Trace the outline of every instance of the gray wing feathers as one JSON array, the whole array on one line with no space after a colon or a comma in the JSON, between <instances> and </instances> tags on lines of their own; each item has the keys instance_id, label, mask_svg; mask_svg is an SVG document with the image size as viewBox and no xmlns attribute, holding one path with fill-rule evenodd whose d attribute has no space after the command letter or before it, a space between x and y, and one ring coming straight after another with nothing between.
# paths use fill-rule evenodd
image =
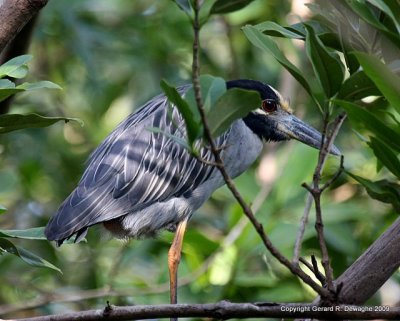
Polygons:
<instances>
[{"instance_id":1,"label":"gray wing feathers","mask_svg":"<svg viewBox=\"0 0 400 321\"><path fill-rule=\"evenodd\" d=\"M165 133L185 139L185 128L183 119L175 107L170 112L165 96L160 95L147 103L141 110L131 115L116 128L90 156L87 167L77 187L63 203L46 228L46 236L51 240L62 240L68 238L75 233L81 234L91 225L137 211L155 202L162 202L172 197L179 197L190 192L207 179L215 169L192 157L187 150L165 134L148 130L154 127L159 128ZM210 161L214 158L208 149L202 148L201 155L204 159ZM229 133L227 133L217 139L217 144L221 146ZM181 94L187 90L188 86L180 88Z\"/></svg>"}]
</instances>

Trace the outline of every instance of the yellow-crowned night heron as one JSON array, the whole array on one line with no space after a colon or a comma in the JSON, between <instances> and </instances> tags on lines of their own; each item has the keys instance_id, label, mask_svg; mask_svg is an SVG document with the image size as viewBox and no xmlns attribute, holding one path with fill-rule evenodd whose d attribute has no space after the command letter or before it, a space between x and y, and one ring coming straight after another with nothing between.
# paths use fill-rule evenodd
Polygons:
<instances>
[{"instance_id":1,"label":"yellow-crowned night heron","mask_svg":"<svg viewBox=\"0 0 400 321\"><path fill-rule=\"evenodd\" d=\"M85 235L90 226L101 223L118 238L137 238L155 235L159 231L165 229L177 231L169 253L169 262L171 285L171 302L176 302L176 272L180 257L183 236L188 219L211 195L215 190L225 183L218 169L193 157L185 148L169 136L173 135L185 139L185 124L178 110L174 107L170 110L167 98L162 94L147 102L142 108L125 119L100 145L90 156L86 169L77 187L63 203L47 225L45 232L47 239L56 241L58 245L75 234L75 242L79 242ZM216 139L216 145L221 147L221 156L227 171L231 177L236 177L245 171L260 155L264 141L285 141L293 138L318 149L321 142L321 133L294 116L287 103L276 90L270 86L254 80L235 80L227 82L227 88L241 88L259 91L262 101L262 106L250 113L242 119L235 121L227 131ZM213 156L208 147L200 150L200 156L207 161L213 161ZM190 86L177 88L183 96ZM337 147L332 147L331 154L339 154ZM155 127L161 129L161 133L149 130Z\"/></svg>"}]
</instances>

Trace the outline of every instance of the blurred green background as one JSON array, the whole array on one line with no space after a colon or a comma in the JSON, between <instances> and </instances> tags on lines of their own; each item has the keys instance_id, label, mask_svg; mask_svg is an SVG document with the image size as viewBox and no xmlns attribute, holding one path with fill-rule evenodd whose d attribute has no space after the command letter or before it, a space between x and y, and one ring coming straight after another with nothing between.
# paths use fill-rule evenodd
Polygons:
<instances>
[{"instance_id":1,"label":"blurred green background","mask_svg":"<svg viewBox=\"0 0 400 321\"><path fill-rule=\"evenodd\" d=\"M185 14L171 1L127 0L73 0L69 1L50 1L41 14L30 50L34 57L30 65L30 80L46 79L59 84L64 90L45 90L18 95L11 109L13 113L36 112L43 115L77 117L85 122L84 128L75 123L57 124L47 128L17 131L0 136L0 203L9 210L0 217L0 229L23 229L45 225L58 206L78 182L88 155L121 120L153 96L161 92L159 84L162 78L178 86L191 81L192 29ZM46 241L15 240L16 244L28 249L59 267L63 274L50 269L32 267L12 255L0 255L0 316L13 318L103 307L108 299L113 305L169 303L167 253L173 235L167 231L155 239L124 241L114 240L99 227L90 228L86 243L64 245L58 248ZM221 188L192 218L185 238L180 273L179 301L183 303L209 303L224 299L234 301L269 301L282 302L311 301L315 296L314 292L295 278L268 253L226 188ZM309 13L301 1L257 0L243 9L230 14L213 16L202 30L201 72L230 79L251 78L271 84L289 98L295 113L321 130L321 114L305 92L273 58L251 45L241 30L242 26L269 20L285 25L304 19ZM258 217L276 246L290 257L306 198L306 190L299 185L304 182L310 182L317 159L318 152L295 142L265 145L265 154L255 166L235 180L245 199L256 207ZM370 199L361 187L343 174L323 196L323 211L327 240L335 275L340 275L384 230L397 217L391 207ZM346 122L335 143L345 155L345 167L362 176L374 180L385 177L385 171L377 173L376 160ZM304 56L303 43L280 41L281 48L307 77L312 69ZM320 255L311 216L303 247L303 256ZM339 160L331 156L324 174L324 180L336 171ZM398 291L397 273L391 282L391 291ZM379 293L372 299L371 303L382 303Z\"/></svg>"}]
</instances>

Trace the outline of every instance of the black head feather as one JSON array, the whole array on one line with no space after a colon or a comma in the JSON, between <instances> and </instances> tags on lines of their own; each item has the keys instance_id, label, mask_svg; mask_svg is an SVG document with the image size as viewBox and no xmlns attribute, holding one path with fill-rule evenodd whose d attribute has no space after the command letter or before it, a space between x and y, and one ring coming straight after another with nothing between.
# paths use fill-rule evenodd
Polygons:
<instances>
[{"instance_id":1,"label":"black head feather","mask_svg":"<svg viewBox=\"0 0 400 321\"><path fill-rule=\"evenodd\" d=\"M250 112L243 120L248 127L257 135L262 139L269 141L278 141L287 140L290 139L276 128L277 124L274 120L266 115L261 114L256 112ZM259 81L244 79L240 79L238 80L227 81L227 89L234 88L238 88L250 90L254 90L259 92L261 100L271 100L276 102L279 107L282 103L280 97L273 88Z\"/></svg>"}]
</instances>

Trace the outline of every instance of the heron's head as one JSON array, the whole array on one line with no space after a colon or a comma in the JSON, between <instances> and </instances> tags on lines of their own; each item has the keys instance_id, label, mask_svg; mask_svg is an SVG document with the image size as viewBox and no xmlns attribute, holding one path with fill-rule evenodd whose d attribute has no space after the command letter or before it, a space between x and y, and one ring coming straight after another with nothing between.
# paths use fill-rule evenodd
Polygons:
<instances>
[{"instance_id":1,"label":"heron's head","mask_svg":"<svg viewBox=\"0 0 400 321\"><path fill-rule=\"evenodd\" d=\"M260 93L262 104L259 108L249 113L243 120L250 129L261 138L267 141L279 141L295 139L319 150L321 143L322 137L321 133L295 116L289 106L289 102L282 97L279 92L272 87L258 81L242 79L244 80L235 80L227 82L227 88L239 88L258 91ZM336 155L342 155L337 147L331 146L330 153Z\"/></svg>"}]
</instances>

